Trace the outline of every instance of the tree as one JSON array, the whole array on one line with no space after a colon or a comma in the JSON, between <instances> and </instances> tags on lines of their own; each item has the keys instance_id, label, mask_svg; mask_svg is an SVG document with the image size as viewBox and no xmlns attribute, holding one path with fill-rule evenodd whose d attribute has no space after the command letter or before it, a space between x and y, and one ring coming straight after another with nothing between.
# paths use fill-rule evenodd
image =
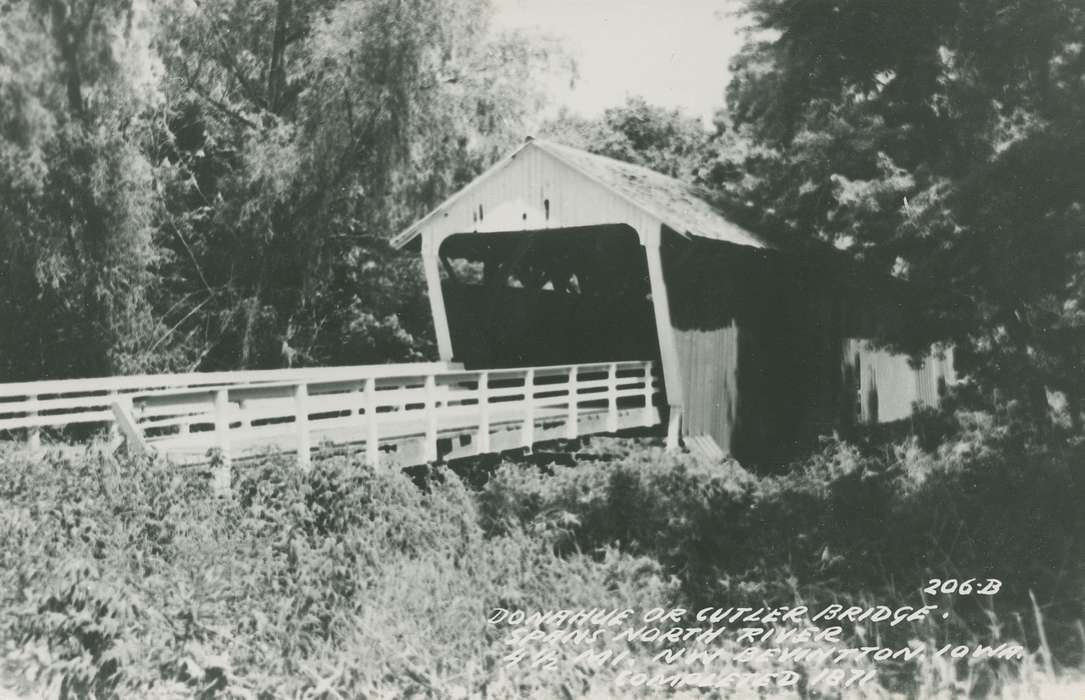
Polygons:
<instances>
[{"instance_id":1,"label":"tree","mask_svg":"<svg viewBox=\"0 0 1085 700\"><path fill-rule=\"evenodd\" d=\"M4 5L0 12L0 278L0 375L14 379L127 372L169 366L169 354L149 352L159 328L151 312L148 267L154 256L151 239L154 204L155 169L141 150L161 96L156 89L147 15L130 1L41 0Z\"/></svg>"},{"instance_id":2,"label":"tree","mask_svg":"<svg viewBox=\"0 0 1085 700\"><path fill-rule=\"evenodd\" d=\"M716 187L742 190L745 197L782 217L792 228L833 243L889 273L925 284L948 286L969 302L950 312L955 342L972 360L968 371L984 386L1023 401L1037 421L1047 418L1047 389L1060 391L1077 408L1083 386L1081 294L1083 250L1081 210L1085 193L1079 174L1085 167L1079 136L1085 104L1083 89L1085 11L1075 2L1052 0L977 2L969 0L846 0L839 2L792 0L750 0L742 5L755 30L734 62L722 139L748 138L759 147L738 168L725 147L716 149L721 166L707 169Z\"/></svg>"},{"instance_id":3,"label":"tree","mask_svg":"<svg viewBox=\"0 0 1085 700\"><path fill-rule=\"evenodd\" d=\"M167 18L164 46L166 65L176 79L171 97L174 109L162 156L174 167L163 246L171 250L171 297L189 299L177 309L194 351L193 364L202 367L249 367L418 357L426 352L430 321L415 263L393 257L385 242L388 236L473 175L516 139L538 96L529 77L551 59L551 47L513 36L490 36L487 2L360 0L208 0L193 11L177 6Z\"/></svg>"},{"instance_id":4,"label":"tree","mask_svg":"<svg viewBox=\"0 0 1085 700\"><path fill-rule=\"evenodd\" d=\"M558 54L553 45L521 36L490 33L487 0L424 2L420 0L166 0L148 5L125 0L38 0L4 4L0 11L0 187L0 375L10 379L93 375L173 369L221 369L420 358L432 347L429 313L417 263L388 249L387 238L517 141L540 100L538 70L549 70Z\"/></svg>"},{"instance_id":5,"label":"tree","mask_svg":"<svg viewBox=\"0 0 1085 700\"><path fill-rule=\"evenodd\" d=\"M643 97L629 97L623 105L606 109L600 119L587 119L564 110L554 119L543 125L541 135L602 155L644 166L665 174L688 180L695 178L699 162L710 135L697 119L684 114L679 110L650 105Z\"/></svg>"}]
</instances>

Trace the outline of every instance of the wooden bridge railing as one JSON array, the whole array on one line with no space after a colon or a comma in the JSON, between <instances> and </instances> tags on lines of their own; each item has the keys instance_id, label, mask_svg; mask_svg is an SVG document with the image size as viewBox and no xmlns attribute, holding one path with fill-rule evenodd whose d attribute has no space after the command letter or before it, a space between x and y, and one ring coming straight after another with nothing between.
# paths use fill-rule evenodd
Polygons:
<instances>
[{"instance_id":1,"label":"wooden bridge railing","mask_svg":"<svg viewBox=\"0 0 1085 700\"><path fill-rule=\"evenodd\" d=\"M315 368L147 375L39 381L0 384L0 435L24 432L32 449L40 447L42 429L84 425L93 427L113 426L115 417L111 407L114 402L152 392L201 387L209 389L226 386L233 387L317 378L360 377L386 375L412 371L437 371L463 367L442 362Z\"/></svg>"},{"instance_id":2,"label":"wooden bridge railing","mask_svg":"<svg viewBox=\"0 0 1085 700\"><path fill-rule=\"evenodd\" d=\"M475 370L439 363L128 378L0 385L0 431L27 429L32 446L40 427L85 423L118 424L131 447L154 449L181 463L208 462L216 449L221 463L271 449L295 452L303 468L309 466L313 449L323 444L363 447L368 462L403 466L530 446L539 441L656 425L659 421L660 382L651 362L636 361L560 366Z\"/></svg>"}]
</instances>

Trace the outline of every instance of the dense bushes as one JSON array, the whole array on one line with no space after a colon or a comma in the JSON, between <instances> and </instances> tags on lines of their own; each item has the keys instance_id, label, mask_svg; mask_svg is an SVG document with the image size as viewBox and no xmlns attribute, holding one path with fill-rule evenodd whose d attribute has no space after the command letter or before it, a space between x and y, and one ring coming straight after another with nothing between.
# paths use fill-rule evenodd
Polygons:
<instances>
[{"instance_id":1,"label":"dense bushes","mask_svg":"<svg viewBox=\"0 0 1085 700\"><path fill-rule=\"evenodd\" d=\"M4 641L7 683L46 684L73 695L290 697L306 691L316 698L329 688L382 697L412 693L519 693L494 666L500 646L484 621L491 606L551 607L563 603L583 605L646 605L672 597L672 588L655 563L613 551L601 556L555 556L547 536L517 531L485 539L471 497L454 475L436 471L421 490L401 473L375 472L344 459L321 461L310 475L301 474L289 460L271 459L236 474L234 500L214 499L202 475L177 471L157 462L117 462L90 454L78 460L30 461L7 455L0 476L0 640Z\"/></svg>"},{"instance_id":2,"label":"dense bushes","mask_svg":"<svg viewBox=\"0 0 1085 700\"><path fill-rule=\"evenodd\" d=\"M1042 643L1033 596L1043 604L1046 634L1056 660L1075 667L1083 663L1080 621L1085 615L1085 479L1085 446L1079 441L1052 440L1041 444L998 426L986 415L962 413L936 452L925 452L914 439L864 450L837 440L781 476L755 477L735 464L705 464L665 455L657 449L632 449L622 442L599 447L608 452L627 450L623 458L589 466L590 454L575 468L552 467L548 475L527 474L511 464L501 468L480 495L480 516L488 533L506 532L514 523L540 529L564 524L563 551L590 551L605 545L655 559L680 580L685 601L691 605L789 605L799 600L812 607L838 602L916 604L930 578L998 578L1005 583L996 598L940 596L934 601L952 613L945 623L883 631L885 643L907 644L914 637L936 644L1015 639L1036 648Z\"/></svg>"},{"instance_id":3,"label":"dense bushes","mask_svg":"<svg viewBox=\"0 0 1085 700\"><path fill-rule=\"evenodd\" d=\"M270 458L235 472L233 498L222 500L211 495L205 475L150 461L117 461L89 451L79 459L30 460L8 453L0 467L0 637L6 685L46 686L75 696L241 697L322 696L476 696L577 695L602 688L589 670L573 665L556 674L503 670L501 633L484 622L492 607L540 608L795 604L917 604L922 586L930 577L997 577L1006 585L994 598L957 597L949 620L883 631L882 643L1016 640L1041 647L1030 591L1044 608L1049 646L1057 666L1080 666L1083 581L1081 443L1038 444L1003 432L981 416L964 415L938 451L925 453L914 441L862 448L834 441L785 475L758 477L733 464L707 464L668 454L646 440L597 440L578 455L576 468L506 463L476 492L447 469L434 469L415 484L405 474L374 471L341 457L320 461L305 475L288 459ZM882 684L915 693L966 679L973 689L1007 678L1007 668L923 669L902 665L883 668Z\"/></svg>"}]
</instances>

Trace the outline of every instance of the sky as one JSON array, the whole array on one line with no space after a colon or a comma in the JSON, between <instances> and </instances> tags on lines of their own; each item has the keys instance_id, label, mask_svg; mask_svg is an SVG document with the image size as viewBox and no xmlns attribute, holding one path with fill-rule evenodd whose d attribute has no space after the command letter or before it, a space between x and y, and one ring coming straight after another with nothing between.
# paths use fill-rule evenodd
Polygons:
<instances>
[{"instance_id":1,"label":"sky","mask_svg":"<svg viewBox=\"0 0 1085 700\"><path fill-rule=\"evenodd\" d=\"M723 93L728 78L727 63L742 43L736 19L728 15L734 5L726 0L493 0L496 12L494 28L527 30L557 37L577 61L579 77L573 90L565 83L551 88L556 107L563 105L585 116L598 116L605 108L623 103L627 96L642 95L652 104L680 108L709 122L714 112L723 105Z\"/></svg>"}]
</instances>

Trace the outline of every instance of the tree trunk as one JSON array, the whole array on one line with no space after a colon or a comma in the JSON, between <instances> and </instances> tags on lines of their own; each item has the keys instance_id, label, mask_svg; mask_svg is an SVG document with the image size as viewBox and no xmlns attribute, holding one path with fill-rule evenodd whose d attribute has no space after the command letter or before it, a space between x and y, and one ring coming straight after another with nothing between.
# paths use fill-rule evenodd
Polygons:
<instances>
[{"instance_id":1,"label":"tree trunk","mask_svg":"<svg viewBox=\"0 0 1085 700\"><path fill-rule=\"evenodd\" d=\"M278 0L276 11L276 22L271 53L267 87L267 106L269 111L275 114L279 113L286 84L284 58L287 41L287 26L291 11L291 0Z\"/></svg>"},{"instance_id":2,"label":"tree trunk","mask_svg":"<svg viewBox=\"0 0 1085 700\"><path fill-rule=\"evenodd\" d=\"M85 108L82 96L82 77L77 50L79 39L72 34L71 8L62 0L54 0L51 4L51 12L53 35L63 63L65 84L70 111L78 119L82 120L85 115Z\"/></svg>"}]
</instances>

